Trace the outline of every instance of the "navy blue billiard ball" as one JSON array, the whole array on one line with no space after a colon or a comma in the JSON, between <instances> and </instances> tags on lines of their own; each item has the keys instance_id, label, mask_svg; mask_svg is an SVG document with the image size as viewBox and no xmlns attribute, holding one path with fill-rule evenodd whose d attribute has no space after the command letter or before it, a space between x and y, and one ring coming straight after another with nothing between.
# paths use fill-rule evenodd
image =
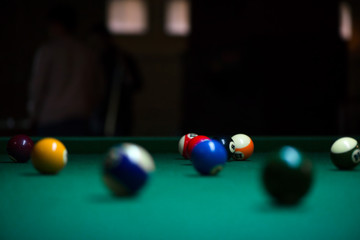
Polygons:
<instances>
[{"instance_id":1,"label":"navy blue billiard ball","mask_svg":"<svg viewBox=\"0 0 360 240\"><path fill-rule=\"evenodd\" d=\"M115 146L110 149L104 162L103 177L104 182L114 195L119 196L134 195L142 188L143 188L148 180L150 173L155 170L155 165L152 157L149 152L142 147L138 145L130 143L123 143L122 145Z\"/></svg>"},{"instance_id":2,"label":"navy blue billiard ball","mask_svg":"<svg viewBox=\"0 0 360 240\"><path fill-rule=\"evenodd\" d=\"M17 135L10 138L7 144L6 150L10 159L15 162L19 162L24 163L29 161L34 144L32 140L29 136L25 135Z\"/></svg>"},{"instance_id":3,"label":"navy blue billiard ball","mask_svg":"<svg viewBox=\"0 0 360 240\"><path fill-rule=\"evenodd\" d=\"M227 160L228 156L226 151L223 145L219 142L215 140L210 140L201 142L195 146L192 152L191 158L194 167L200 174L205 175L215 175L219 173L223 168Z\"/></svg>"},{"instance_id":4,"label":"navy blue billiard ball","mask_svg":"<svg viewBox=\"0 0 360 240\"><path fill-rule=\"evenodd\" d=\"M299 150L291 146L285 146L273 154L271 154L263 170L262 178L265 189L276 202L280 204L296 204L307 194L312 184L313 176L313 169L311 161L305 157Z\"/></svg>"},{"instance_id":5,"label":"navy blue billiard ball","mask_svg":"<svg viewBox=\"0 0 360 240\"><path fill-rule=\"evenodd\" d=\"M332 144L331 148L331 152L330 156L333 164L339 169L344 170L350 170L354 168L359 164L360 160L360 150L358 144L358 143L354 138L348 137L342 137L337 140Z\"/></svg>"},{"instance_id":6,"label":"navy blue billiard ball","mask_svg":"<svg viewBox=\"0 0 360 240\"><path fill-rule=\"evenodd\" d=\"M235 153L235 146L234 142L230 136L216 136L211 139L219 141L222 145L223 145L226 150L228 156L228 160L233 158L233 154Z\"/></svg>"}]
</instances>

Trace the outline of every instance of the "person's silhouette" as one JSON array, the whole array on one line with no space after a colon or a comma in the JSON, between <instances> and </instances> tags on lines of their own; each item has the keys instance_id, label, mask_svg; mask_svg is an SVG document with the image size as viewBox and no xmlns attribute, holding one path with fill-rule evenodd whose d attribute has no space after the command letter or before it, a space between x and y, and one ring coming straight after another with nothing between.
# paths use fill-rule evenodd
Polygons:
<instances>
[{"instance_id":1,"label":"person's silhouette","mask_svg":"<svg viewBox=\"0 0 360 240\"><path fill-rule=\"evenodd\" d=\"M74 37L76 25L76 16L75 12L71 7L65 6L57 6L49 11L49 41L38 49L34 62L33 73L29 87L29 97L28 108L31 119L36 125L37 135L87 135L89 131L89 119L101 97L103 93L103 82L100 69L91 51L83 44Z\"/></svg>"}]
</instances>

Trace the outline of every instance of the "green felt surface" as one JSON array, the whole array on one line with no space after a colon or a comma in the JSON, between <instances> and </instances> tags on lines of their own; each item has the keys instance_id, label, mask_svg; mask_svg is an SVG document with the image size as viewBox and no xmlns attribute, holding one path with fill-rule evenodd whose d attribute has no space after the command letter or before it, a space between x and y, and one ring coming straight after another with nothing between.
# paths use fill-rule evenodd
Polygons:
<instances>
[{"instance_id":1,"label":"green felt surface","mask_svg":"<svg viewBox=\"0 0 360 240\"><path fill-rule=\"evenodd\" d=\"M56 176L44 176L37 173L30 163L22 164L9 163L5 153L0 156L0 239L62 239L205 239L360 239L360 230L358 222L360 214L360 173L359 168L352 171L338 171L331 163L328 152L311 152L307 153L313 161L315 168L315 180L310 192L300 204L293 207L283 207L274 205L262 188L261 170L268 153L259 151L254 153L250 161L240 162L229 162L217 177L204 177L197 174L190 161L182 159L178 153L153 153L157 169L152 175L149 182L138 196L126 198L115 198L108 192L101 179L101 168L104 154L69 154L69 164Z\"/></svg>"}]
</instances>

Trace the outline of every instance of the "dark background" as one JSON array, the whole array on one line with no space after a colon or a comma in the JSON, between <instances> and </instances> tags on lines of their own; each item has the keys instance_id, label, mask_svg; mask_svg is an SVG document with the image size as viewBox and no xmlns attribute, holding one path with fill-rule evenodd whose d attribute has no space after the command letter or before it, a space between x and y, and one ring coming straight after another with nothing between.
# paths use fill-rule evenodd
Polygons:
<instances>
[{"instance_id":1,"label":"dark background","mask_svg":"<svg viewBox=\"0 0 360 240\"><path fill-rule=\"evenodd\" d=\"M163 29L166 0L148 1L149 27L148 33L138 36L113 36L116 43L131 53L137 61L144 78L143 88L135 97L135 114L133 135L171 136L191 132L202 134L233 134L241 132L251 135L327 135L360 134L359 98L360 64L359 22L360 3L349 0L353 16L353 38L346 42L339 36L339 1L334 0L322 1L303 0L299 1L284 1L249 0L217 1L201 0L191 1L191 34L187 37L167 36ZM57 2L71 3L67 1L2 1L0 13L2 25L0 56L0 135L9 135L21 132L31 133L31 129L23 129L19 121L27 117L26 110L27 88L31 73L32 61L36 50L46 39L46 24L44 20L49 7ZM94 0L77 0L73 4L79 14L78 37L84 40L93 25L106 19L106 1Z\"/></svg>"}]
</instances>

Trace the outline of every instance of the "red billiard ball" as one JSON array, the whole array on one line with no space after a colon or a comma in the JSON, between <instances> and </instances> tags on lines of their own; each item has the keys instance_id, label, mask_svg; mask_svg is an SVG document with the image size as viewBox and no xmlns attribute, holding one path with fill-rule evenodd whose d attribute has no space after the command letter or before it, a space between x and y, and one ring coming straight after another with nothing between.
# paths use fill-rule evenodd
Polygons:
<instances>
[{"instance_id":1,"label":"red billiard ball","mask_svg":"<svg viewBox=\"0 0 360 240\"><path fill-rule=\"evenodd\" d=\"M186 151L185 155L187 159L191 159L191 154L195 146L201 142L205 141L209 141L210 139L209 137L201 135L199 135L191 139L188 143L187 148L186 146Z\"/></svg>"},{"instance_id":2,"label":"red billiard ball","mask_svg":"<svg viewBox=\"0 0 360 240\"><path fill-rule=\"evenodd\" d=\"M186 156L186 150L187 146L191 139L192 139L198 135L195 133L189 133L187 134L186 134L180 138L178 146L179 148L179 152L184 158L188 158Z\"/></svg>"},{"instance_id":3,"label":"red billiard ball","mask_svg":"<svg viewBox=\"0 0 360 240\"><path fill-rule=\"evenodd\" d=\"M7 144L7 148L6 149L9 157L12 161L17 162L25 163L26 162L30 159L31 152L34 144L31 138L25 135L17 135L12 137L11 137Z\"/></svg>"}]
</instances>

